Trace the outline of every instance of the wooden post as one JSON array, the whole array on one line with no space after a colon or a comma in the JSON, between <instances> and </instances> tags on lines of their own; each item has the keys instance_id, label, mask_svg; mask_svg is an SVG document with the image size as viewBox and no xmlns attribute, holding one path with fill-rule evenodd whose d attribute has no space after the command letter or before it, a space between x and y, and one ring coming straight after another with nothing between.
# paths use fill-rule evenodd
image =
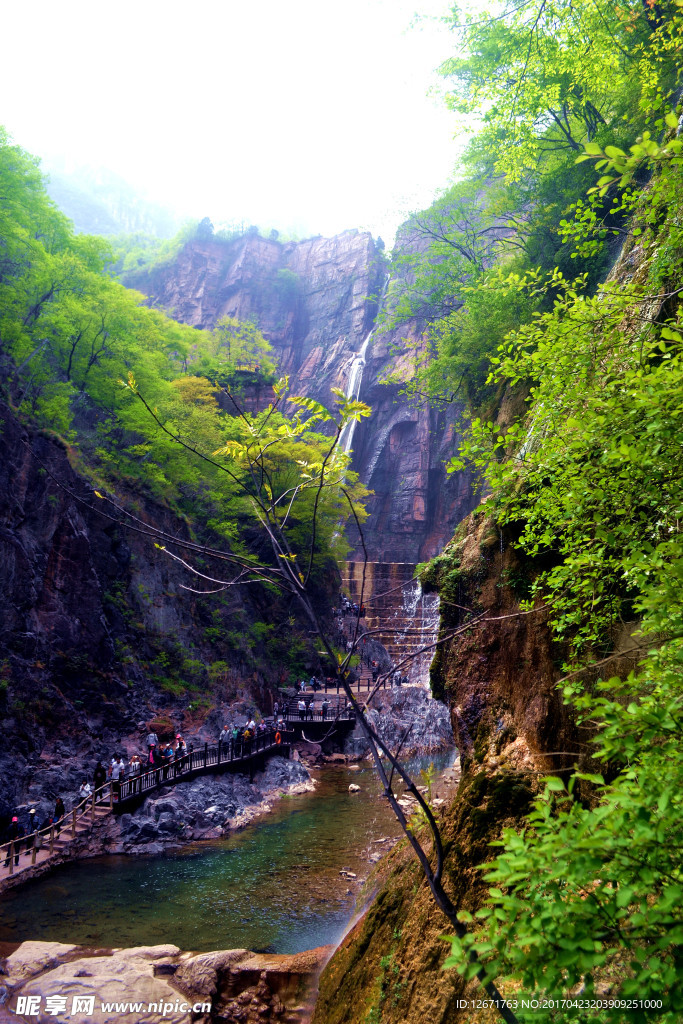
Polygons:
<instances>
[{"instance_id":1,"label":"wooden post","mask_svg":"<svg viewBox=\"0 0 683 1024\"><path fill-rule=\"evenodd\" d=\"M113 781L110 781L110 798L109 802L110 810L114 809L113 808Z\"/></svg>"},{"instance_id":2,"label":"wooden post","mask_svg":"<svg viewBox=\"0 0 683 1024\"><path fill-rule=\"evenodd\" d=\"M38 833L37 830L34 834L33 838L32 855L31 864L35 866L36 858L36 844Z\"/></svg>"},{"instance_id":3,"label":"wooden post","mask_svg":"<svg viewBox=\"0 0 683 1024\"><path fill-rule=\"evenodd\" d=\"M208 743L205 743L204 748L204 767L208 766L207 765L208 751Z\"/></svg>"},{"instance_id":4,"label":"wooden post","mask_svg":"<svg viewBox=\"0 0 683 1024\"><path fill-rule=\"evenodd\" d=\"M14 841L11 841L9 847L9 874L12 875L14 870Z\"/></svg>"},{"instance_id":5,"label":"wooden post","mask_svg":"<svg viewBox=\"0 0 683 1024\"><path fill-rule=\"evenodd\" d=\"M54 849L54 824L52 824L50 831L50 843L49 852L52 856Z\"/></svg>"},{"instance_id":6,"label":"wooden post","mask_svg":"<svg viewBox=\"0 0 683 1024\"><path fill-rule=\"evenodd\" d=\"M221 750L222 742L219 738L218 745L217 765L220 765L221 761Z\"/></svg>"},{"instance_id":7,"label":"wooden post","mask_svg":"<svg viewBox=\"0 0 683 1024\"><path fill-rule=\"evenodd\" d=\"M77 815L76 812L76 808L73 808L72 813L72 838L75 838L76 832L76 819Z\"/></svg>"},{"instance_id":8,"label":"wooden post","mask_svg":"<svg viewBox=\"0 0 683 1024\"><path fill-rule=\"evenodd\" d=\"M91 816L91 824L94 824L95 816L96 792L96 791L92 793Z\"/></svg>"}]
</instances>

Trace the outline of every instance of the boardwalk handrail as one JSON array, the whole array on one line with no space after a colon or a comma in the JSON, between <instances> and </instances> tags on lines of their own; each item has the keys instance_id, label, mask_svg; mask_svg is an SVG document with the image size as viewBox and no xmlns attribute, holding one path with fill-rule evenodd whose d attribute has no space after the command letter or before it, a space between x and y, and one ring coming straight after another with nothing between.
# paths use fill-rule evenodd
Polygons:
<instances>
[{"instance_id":1,"label":"boardwalk handrail","mask_svg":"<svg viewBox=\"0 0 683 1024\"><path fill-rule=\"evenodd\" d=\"M82 800L60 819L41 829L37 829L27 835L0 844L0 865L9 867L8 876L13 875L21 855L31 856L31 866L35 865L37 854L42 850L47 851L50 858L55 852L54 847L62 833L72 839L76 837L79 823L93 826L98 805L110 811L138 798L165 783L174 783L209 768L230 764L249 764L257 755L277 750L287 745L281 733L277 742L278 730L272 726L256 733L251 739L245 741L243 735L224 744L219 741L217 746L204 745L201 749L191 751L177 759L170 760L168 764L158 766L127 779L109 781Z\"/></svg>"},{"instance_id":2,"label":"boardwalk handrail","mask_svg":"<svg viewBox=\"0 0 683 1024\"><path fill-rule=\"evenodd\" d=\"M109 797L109 805L111 809L112 790L109 782L104 785L82 800L68 814L44 827L0 845L0 866L9 867L9 876L14 873L15 862L20 856L24 845L23 854L31 857L31 865L35 864L38 851L49 848L49 855L53 854L55 841L60 839L61 833L71 834L71 839L75 837L78 825L86 816L90 817L90 825L94 821L96 805Z\"/></svg>"},{"instance_id":3,"label":"boardwalk handrail","mask_svg":"<svg viewBox=\"0 0 683 1024\"><path fill-rule=\"evenodd\" d=\"M305 694L309 696L318 692L326 693L334 693L338 695L345 696L343 685L338 678L328 682L327 678L317 679L317 688L307 685L306 691L297 691L301 694ZM373 683L370 672L364 674L361 669L361 673L358 677L355 682L350 683L352 690L355 684L357 692L372 687ZM386 689L386 678L382 685Z\"/></svg>"},{"instance_id":4,"label":"boardwalk handrail","mask_svg":"<svg viewBox=\"0 0 683 1024\"><path fill-rule=\"evenodd\" d=\"M277 729L271 726L262 731L257 730L254 736L246 741L242 735L223 743L219 740L216 746L205 743L201 749L190 751L180 757L171 759L166 764L156 765L146 771L114 784L113 804L118 806L130 800L134 800L164 783L173 783L201 771L224 764L249 763L255 755L275 750L283 743L276 741Z\"/></svg>"},{"instance_id":5,"label":"boardwalk handrail","mask_svg":"<svg viewBox=\"0 0 683 1024\"><path fill-rule=\"evenodd\" d=\"M281 714L285 722L294 724L305 721L309 722L313 721L328 724L333 724L341 722L350 723L355 723L356 717L354 710L350 708L341 708L330 705L328 712L323 717L322 708L318 709L314 702L309 703L304 711L298 708L299 699L303 699L303 694L300 698L290 699L286 704Z\"/></svg>"}]
</instances>

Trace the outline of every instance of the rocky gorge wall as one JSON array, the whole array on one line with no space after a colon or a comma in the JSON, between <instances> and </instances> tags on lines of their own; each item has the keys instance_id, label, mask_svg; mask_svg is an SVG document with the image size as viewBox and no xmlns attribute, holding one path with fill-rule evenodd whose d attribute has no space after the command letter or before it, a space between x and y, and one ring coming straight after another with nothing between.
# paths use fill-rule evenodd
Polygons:
<instances>
[{"instance_id":1,"label":"rocky gorge wall","mask_svg":"<svg viewBox=\"0 0 683 1024\"><path fill-rule=\"evenodd\" d=\"M306 394L329 405L332 386L346 390L353 361L373 327L388 267L369 233L348 231L334 237L282 243L252 234L230 241L213 238L195 239L187 243L175 261L146 273L130 276L125 281L149 296L149 300L183 322L202 328L211 328L224 315L254 320L276 351L280 372L290 374L292 394ZM371 560L416 563L439 552L458 523L476 503L474 482L468 473L447 475L444 464L457 448L457 423L463 409L453 404L439 408L410 404L397 385L384 383L393 373L410 378L415 346L425 345L425 326L414 321L387 333L374 332L368 348L359 397L373 408L372 416L358 425L353 438L353 467L372 492L366 504L370 515L363 531ZM249 395L250 402L266 404L270 395ZM350 536L356 558L362 549L356 537Z\"/></svg>"},{"instance_id":2,"label":"rocky gorge wall","mask_svg":"<svg viewBox=\"0 0 683 1024\"><path fill-rule=\"evenodd\" d=\"M276 684L280 667L275 660L262 666L273 677L253 676L254 661L248 641L251 623L275 613L284 623L295 610L273 605L273 597L237 590L205 598L182 588L187 579L183 569L155 549L153 541L138 529L122 529L106 515L94 496L92 483L77 470L78 453L46 433L26 430L7 407L0 406L3 457L0 463L0 562L3 568L0 595L0 725L5 739L0 759L0 828L27 798L49 810L60 792L68 804L84 777L91 779L96 760L118 754L144 753L146 723L153 722L161 739L171 739L177 732L215 742L228 706L244 711L251 701L270 712L266 683ZM148 522L182 539L190 536L189 524L157 502L134 494L140 529ZM209 678L205 665L216 670Z\"/></svg>"}]
</instances>

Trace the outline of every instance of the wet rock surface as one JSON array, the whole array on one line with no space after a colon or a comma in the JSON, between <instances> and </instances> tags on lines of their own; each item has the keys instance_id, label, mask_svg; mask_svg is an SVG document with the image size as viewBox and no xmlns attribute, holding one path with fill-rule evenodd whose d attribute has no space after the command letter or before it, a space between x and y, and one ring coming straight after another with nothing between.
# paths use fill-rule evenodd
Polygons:
<instances>
[{"instance_id":1,"label":"wet rock surface","mask_svg":"<svg viewBox=\"0 0 683 1024\"><path fill-rule=\"evenodd\" d=\"M39 1011L28 1018L39 1024L66 1018L75 1024L136 1024L162 1020L177 1024L218 1020L231 1024L270 1024L276 1022L303 1024L310 1018L318 975L332 950L328 946L292 955L266 955L238 949L198 954L184 953L174 945L145 946L126 949L89 950L59 943L24 942L5 961L0 996L0 1021L16 1020L17 998L37 997ZM66 1011L52 1012L59 1000L66 1000ZM75 999L82 1009L70 1013ZM135 1009L120 1004L143 1004ZM106 1008L109 1002L120 1006Z\"/></svg>"},{"instance_id":2,"label":"wet rock surface","mask_svg":"<svg viewBox=\"0 0 683 1024\"><path fill-rule=\"evenodd\" d=\"M394 751L403 742L401 749L402 757L446 749L454 745L450 714L446 705L432 698L424 687L405 686L378 692L368 712L369 719L383 741ZM361 727L358 725L345 741L344 752L351 756L365 756L369 751L369 746Z\"/></svg>"}]
</instances>

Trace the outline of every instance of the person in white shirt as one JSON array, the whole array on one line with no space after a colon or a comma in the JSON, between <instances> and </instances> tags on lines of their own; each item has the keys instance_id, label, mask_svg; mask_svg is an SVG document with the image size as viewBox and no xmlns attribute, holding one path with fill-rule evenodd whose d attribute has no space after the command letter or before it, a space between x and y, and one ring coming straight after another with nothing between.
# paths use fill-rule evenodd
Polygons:
<instances>
[{"instance_id":1,"label":"person in white shirt","mask_svg":"<svg viewBox=\"0 0 683 1024\"><path fill-rule=\"evenodd\" d=\"M114 797L118 799L120 792L120 783L123 779L125 775L125 764L122 757L118 761L113 757L110 771L110 775Z\"/></svg>"}]
</instances>

